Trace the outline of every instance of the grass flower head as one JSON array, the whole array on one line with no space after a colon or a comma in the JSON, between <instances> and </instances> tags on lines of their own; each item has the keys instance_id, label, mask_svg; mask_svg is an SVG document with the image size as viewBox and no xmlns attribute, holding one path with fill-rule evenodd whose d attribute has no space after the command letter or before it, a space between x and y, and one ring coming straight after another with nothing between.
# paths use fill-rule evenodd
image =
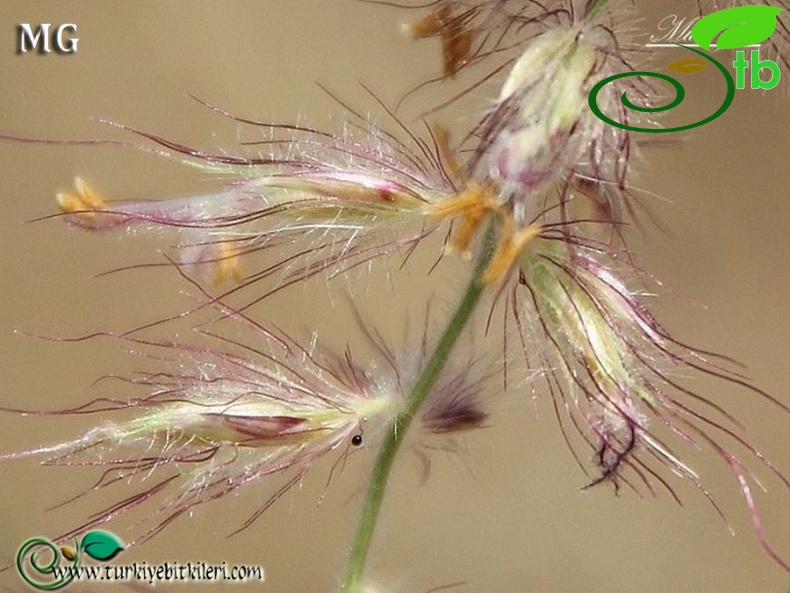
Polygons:
<instances>
[{"instance_id":1,"label":"grass flower head","mask_svg":"<svg viewBox=\"0 0 790 593\"><path fill-rule=\"evenodd\" d=\"M102 423L74 440L4 457L46 456L46 465L97 466L104 469L96 483L77 497L113 487L116 492L134 487L137 491L93 515L92 519L58 538L63 541L138 509L136 542L144 541L193 508L271 476L284 476L280 487L238 530L246 528L284 493L302 479L316 461L332 451L341 451L341 459L361 443L367 426L385 425L399 404L398 392L387 376L376 378L357 364L350 355L334 356L303 348L285 335L276 336L246 318L257 339L254 347L219 334L206 335L226 348L205 347L176 342L161 342L126 336L117 338L144 351L161 367L156 371L124 380L147 391L141 398L100 398L77 408L48 413L102 415Z\"/></svg>"},{"instance_id":2,"label":"grass flower head","mask_svg":"<svg viewBox=\"0 0 790 593\"><path fill-rule=\"evenodd\" d=\"M342 136L298 125L277 125L237 118L233 119L262 133L265 139L245 141L246 150L259 150L259 154L240 156L208 152L167 140L154 134L124 128L153 142L155 153L176 159L227 181L225 188L213 193L173 199L142 201L110 201L80 178L76 178L74 191L58 193L57 202L67 222L94 233L120 230L166 233L179 237L177 261L186 269L199 272L198 277L218 285L229 279L244 286L278 275L285 285L323 271L332 274L417 243L439 224L431 215L433 206L456 192L430 134L427 141L404 127L406 140L370 125L363 117L351 113ZM242 261L259 252L288 247L297 242L301 248L258 270L247 271Z\"/></svg>"}]
</instances>

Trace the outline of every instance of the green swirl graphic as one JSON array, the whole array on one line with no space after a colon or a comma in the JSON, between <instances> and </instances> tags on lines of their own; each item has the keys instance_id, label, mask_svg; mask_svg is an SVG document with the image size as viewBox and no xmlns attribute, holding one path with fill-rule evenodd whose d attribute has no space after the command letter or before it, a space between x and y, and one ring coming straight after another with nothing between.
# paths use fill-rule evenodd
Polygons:
<instances>
[{"instance_id":1,"label":"green swirl graphic","mask_svg":"<svg viewBox=\"0 0 790 593\"><path fill-rule=\"evenodd\" d=\"M73 580L74 575L71 571L66 575L61 576L59 580L48 582L39 581L30 576L25 565L25 558L30 553L29 564L39 575L52 575L55 568L60 565L61 553L58 547L51 541L40 537L27 540L17 553L16 563L19 574L29 585L41 590L54 590L62 588ZM45 566L38 565L36 548L42 546L46 548L53 554L52 560ZM73 561L72 567L77 567L79 563L79 544L75 546L76 552Z\"/></svg>"},{"instance_id":2,"label":"green swirl graphic","mask_svg":"<svg viewBox=\"0 0 790 593\"><path fill-rule=\"evenodd\" d=\"M627 108L635 111L651 113L663 112L672 109L681 103L685 97L685 90L680 82L670 76L664 74L646 71L628 72L611 76L600 81L592 88L588 97L588 102L591 109L596 116L603 121L613 126L630 131L652 133L668 133L688 130L709 123L723 114L729 107L734 100L736 88L734 79L727 69L719 62L706 52L678 44L678 46L698 54L716 66L725 78L727 85L727 93L722 104L717 111L705 119L686 125L670 128L644 128L620 123L604 114L598 106L596 98L605 85L621 78L633 76L643 76L657 78L667 81L673 86L676 92L676 98L667 105L656 107L645 107L636 105L628 99L627 92L623 92L621 99L622 104Z\"/></svg>"}]
</instances>

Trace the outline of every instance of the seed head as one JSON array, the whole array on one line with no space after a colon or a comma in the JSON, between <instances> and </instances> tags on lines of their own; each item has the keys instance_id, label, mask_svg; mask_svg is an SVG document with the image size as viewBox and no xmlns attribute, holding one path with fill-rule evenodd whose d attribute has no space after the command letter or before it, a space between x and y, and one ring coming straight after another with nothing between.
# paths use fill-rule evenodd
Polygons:
<instances>
[{"instance_id":1,"label":"seed head","mask_svg":"<svg viewBox=\"0 0 790 593\"><path fill-rule=\"evenodd\" d=\"M362 434L376 435L366 428L386 425L397 409L400 399L388 377L377 378L357 365L349 353L340 357L305 349L284 335L277 337L246 320L251 327L257 328L255 348L220 334L206 334L207 338L229 347L221 349L171 342L158 342L128 336L116 338L139 349L158 362L159 369L124 381L145 389L143 398L101 398L80 407L49 414L101 414L101 423L75 440L3 457L47 456L44 465L97 466L103 469L95 483L75 498L106 489L124 496L115 503L92 514L91 519L57 538L57 542L70 540L88 530L128 514L136 517L133 527L137 544L155 535L180 516L209 501L219 499L247 485L280 476L280 487L236 531L244 530L290 488L300 482L317 460L336 450L341 460L362 443Z\"/></svg>"},{"instance_id":2,"label":"seed head","mask_svg":"<svg viewBox=\"0 0 790 593\"><path fill-rule=\"evenodd\" d=\"M717 454L734 476L744 498L761 545L785 569L790 568L766 540L751 492L751 470L746 463L749 458L768 469L790 490L789 480L746 439L737 420L712 400L685 385L683 377L700 373L745 389L760 396L783 413L790 413L785 405L754 386L739 373L727 367L727 359L691 347L672 337L648 311L640 294L628 288L612 271L618 262L595 247L544 238L537 239L520 259L520 280L513 283L512 303L528 366L542 370L548 391L552 394L562 429L577 461L584 467L583 456L578 454L566 432L567 421L580 432L599 470L587 486L608 482L617 488L622 484L656 493L656 485L665 488L677 499L670 482L656 470L656 462L667 467L676 475L693 482L720 512L694 470L682 460L681 447L708 448ZM542 341L531 341L533 328ZM559 410L567 410L568 420L561 418Z\"/></svg>"},{"instance_id":3,"label":"seed head","mask_svg":"<svg viewBox=\"0 0 790 593\"><path fill-rule=\"evenodd\" d=\"M430 215L432 206L455 193L453 182L429 137L427 141L405 128L405 140L351 114L342 135L296 125L280 125L233 118L262 134L264 139L243 142L247 150L264 150L268 153L242 156L212 153L177 143L150 133L123 128L154 143L154 153L177 159L226 180L225 187L216 192L173 199L136 201L111 200L79 178L75 179L75 191L58 193L58 203L65 220L84 230L105 232L121 230L175 234L179 237L177 262L217 284L230 280L246 285L280 274L281 281L310 276L322 271L333 273L387 253L414 245L441 223ZM287 247L293 244L301 245L299 253L287 253L261 270L248 270L243 262L255 254L270 249Z\"/></svg>"}]
</instances>

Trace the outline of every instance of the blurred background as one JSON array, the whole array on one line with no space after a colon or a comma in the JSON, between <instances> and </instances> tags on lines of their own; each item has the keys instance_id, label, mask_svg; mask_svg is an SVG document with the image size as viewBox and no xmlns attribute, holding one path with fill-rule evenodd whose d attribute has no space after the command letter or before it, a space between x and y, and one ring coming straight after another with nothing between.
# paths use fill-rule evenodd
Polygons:
<instances>
[{"instance_id":1,"label":"blurred background","mask_svg":"<svg viewBox=\"0 0 790 593\"><path fill-rule=\"evenodd\" d=\"M239 126L194 102L190 94L242 117L333 127L342 126L342 108L316 85L319 81L356 108L387 122L358 83L363 82L390 106L415 85L441 72L439 45L432 40L417 43L400 34L398 25L418 15L384 6L343 0L68 2L3 1L0 10L0 133L51 139L128 138L99 120L123 123L208 150L234 150ZM759 549L734 480L714 455L690 450L686 456L729 518L735 537L695 487L675 481L682 508L667 495L642 498L625 489L617 497L608 486L581 491L586 481L564 444L547 394L533 403L524 388L497 395L494 385L489 427L457 440L456 452L436 454L426 481L420 456L406 448L395 468L369 567L373 591L420 593L457 583L450 591L659 593L664 591L783 592L790 590L790 578ZM80 234L56 220L27 222L56 212L55 193L70 190L77 174L109 197L130 199L187 196L215 186L203 173L142 152L109 146L48 145L0 141L0 287L0 370L3 406L46 410L74 406L96 397L92 384L99 376L132 372L141 362L108 339L60 345L22 335L75 336L98 330L122 330L182 311L194 302L194 292L172 272L143 270L95 278L100 272L156 258L157 238ZM757 385L789 404L790 290L790 144L788 80L771 92L742 90L725 116L662 147L643 151L637 186L658 196L647 201L660 226L632 239L643 266L668 288L652 305L660 320L681 340L742 360ZM124 552L114 563L181 561L260 565L267 569L265 585L198 585L206 590L335 591L340 581L375 448L367 446L326 489L329 464L319 467L244 533L226 538L278 485L265 483L197 510L146 545ZM35 535L54 536L85 520L98 502L85 501L46 511L91 484L96 472L40 466L30 459L0 463L0 564L10 564L22 542ZM437 245L427 246L406 270L352 274L353 292L366 318L398 338L406 314L419 321L432 294L431 317L441 319L454 305L454 295L465 281L462 264L449 260L428 276ZM357 332L343 299L330 299L321 281L283 293L255 308L255 314L301 336L316 331L321 341L341 345ZM780 467L790 472L790 418L743 389L699 378L692 384L742 419L752 440ZM1 413L0 452L24 450L74 437L96 422L96 417L40 417ZM21 23L76 23L79 50L73 55L16 54L16 26ZM786 558L790 557L790 493L759 467L769 493L757 495L769 539ZM697 3L638 1L628 25L641 44L667 14L692 17ZM480 76L479 69L414 96L400 112L406 122ZM462 129L481 114L452 108L435 116L451 129ZM477 88L469 102L481 111L501 80ZM13 569L0 574L0 584L10 592L24 589ZM716 93L695 99L687 84L691 111L718 104ZM666 50L658 64L683 57ZM123 526L108 525L123 539Z\"/></svg>"}]
</instances>

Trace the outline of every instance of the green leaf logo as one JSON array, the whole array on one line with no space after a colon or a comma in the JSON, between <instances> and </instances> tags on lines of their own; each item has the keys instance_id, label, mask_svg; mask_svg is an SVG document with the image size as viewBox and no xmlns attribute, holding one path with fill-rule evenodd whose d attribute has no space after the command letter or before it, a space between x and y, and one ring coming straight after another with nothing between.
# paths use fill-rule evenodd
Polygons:
<instances>
[{"instance_id":1,"label":"green leaf logo","mask_svg":"<svg viewBox=\"0 0 790 593\"><path fill-rule=\"evenodd\" d=\"M701 71L708 67L708 62L699 58L685 58L674 62L667 66L667 70L685 74L693 74Z\"/></svg>"},{"instance_id":2,"label":"green leaf logo","mask_svg":"<svg viewBox=\"0 0 790 593\"><path fill-rule=\"evenodd\" d=\"M775 30L777 25L777 16L784 9L765 5L749 5L735 7L718 11L700 19L691 30L692 39L705 50L710 51L713 40L718 34L717 49L733 49L763 42L769 38Z\"/></svg>"},{"instance_id":3,"label":"green leaf logo","mask_svg":"<svg viewBox=\"0 0 790 593\"><path fill-rule=\"evenodd\" d=\"M105 531L98 530L89 532L83 537L80 546L81 550L94 559L101 561L107 561L112 559L119 553L124 550L124 545L122 541L113 534Z\"/></svg>"}]
</instances>

